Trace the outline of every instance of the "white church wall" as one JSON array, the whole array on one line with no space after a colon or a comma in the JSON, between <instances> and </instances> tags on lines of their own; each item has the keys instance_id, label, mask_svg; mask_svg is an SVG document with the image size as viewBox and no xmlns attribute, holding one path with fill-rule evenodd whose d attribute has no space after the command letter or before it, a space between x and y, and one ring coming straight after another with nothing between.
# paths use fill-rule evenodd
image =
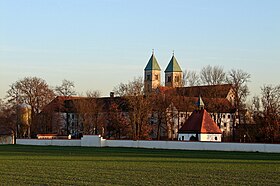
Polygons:
<instances>
[{"instance_id":1,"label":"white church wall","mask_svg":"<svg viewBox=\"0 0 280 186\"><path fill-rule=\"evenodd\" d=\"M183 134L179 133L178 138L179 141L190 141L190 138L193 137L191 136L196 137L196 134L188 134L190 133L186 134L187 133Z\"/></svg>"},{"instance_id":2,"label":"white church wall","mask_svg":"<svg viewBox=\"0 0 280 186\"><path fill-rule=\"evenodd\" d=\"M217 142L221 142L221 134L199 134L199 141L206 141Z\"/></svg>"}]
</instances>

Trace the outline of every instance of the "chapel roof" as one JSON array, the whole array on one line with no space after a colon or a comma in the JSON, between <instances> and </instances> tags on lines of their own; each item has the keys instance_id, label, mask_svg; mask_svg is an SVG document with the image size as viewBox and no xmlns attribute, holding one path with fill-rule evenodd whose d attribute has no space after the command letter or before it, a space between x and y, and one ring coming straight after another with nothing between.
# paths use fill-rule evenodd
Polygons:
<instances>
[{"instance_id":1,"label":"chapel roof","mask_svg":"<svg viewBox=\"0 0 280 186\"><path fill-rule=\"evenodd\" d=\"M212 134L220 134L222 133L218 126L217 125L213 120L210 115L205 109L200 109L202 110L195 110L191 115L186 121L183 126L179 129L179 133L193 133Z\"/></svg>"}]
</instances>

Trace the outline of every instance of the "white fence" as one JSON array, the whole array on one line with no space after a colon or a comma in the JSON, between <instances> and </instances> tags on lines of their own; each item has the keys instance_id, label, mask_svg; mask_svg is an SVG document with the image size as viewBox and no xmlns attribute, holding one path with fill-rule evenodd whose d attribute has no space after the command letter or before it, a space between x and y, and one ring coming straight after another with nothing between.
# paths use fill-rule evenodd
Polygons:
<instances>
[{"instance_id":1,"label":"white fence","mask_svg":"<svg viewBox=\"0 0 280 186\"><path fill-rule=\"evenodd\" d=\"M17 144L28 145L43 145L66 146L71 146L94 147L124 147L141 148L164 149L168 149L191 150L203 150L224 151L233 151L256 152L263 152L280 153L280 144L261 144L239 143L230 143L208 142L196 142L174 141L160 141L138 140L137 141L131 140L107 140L97 135L86 135L80 140L55 140L21 139L17 139Z\"/></svg>"}]
</instances>

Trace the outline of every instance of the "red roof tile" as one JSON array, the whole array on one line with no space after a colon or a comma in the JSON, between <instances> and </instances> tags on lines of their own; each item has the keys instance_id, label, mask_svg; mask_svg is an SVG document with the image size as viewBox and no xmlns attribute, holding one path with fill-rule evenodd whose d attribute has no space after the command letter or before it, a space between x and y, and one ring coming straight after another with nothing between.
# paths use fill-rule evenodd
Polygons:
<instances>
[{"instance_id":1,"label":"red roof tile","mask_svg":"<svg viewBox=\"0 0 280 186\"><path fill-rule=\"evenodd\" d=\"M203 98L226 98L232 87L232 85L230 84L224 84L222 85L209 85L201 86L183 87L179 87L172 89L168 90L165 90L165 93L177 94L178 95L190 97L197 97L201 96Z\"/></svg>"},{"instance_id":2,"label":"red roof tile","mask_svg":"<svg viewBox=\"0 0 280 186\"><path fill-rule=\"evenodd\" d=\"M234 107L227 98L206 98L202 97L202 99L205 105L205 108L208 112L213 113L211 112L226 113L234 113L235 111ZM175 98L172 101L177 109L182 112L191 112L197 108L196 104L199 98L197 97L193 97L179 96Z\"/></svg>"},{"instance_id":3,"label":"red roof tile","mask_svg":"<svg viewBox=\"0 0 280 186\"><path fill-rule=\"evenodd\" d=\"M92 104L97 104L100 109L104 112L108 111L112 103L113 103L117 104L120 108L121 110L126 111L127 111L128 104L126 99L121 97L112 97L114 98L108 97L99 98L81 97L72 97L58 96L47 105L44 108L42 112L73 112L73 113L77 112L77 105L79 105L79 103L83 104L87 103Z\"/></svg>"},{"instance_id":4,"label":"red roof tile","mask_svg":"<svg viewBox=\"0 0 280 186\"><path fill-rule=\"evenodd\" d=\"M42 112L47 112L51 111L60 112L64 112L68 109L65 106L65 101L70 100L74 100L84 98L82 97L65 96L58 96L54 99L47 105L43 108Z\"/></svg>"},{"instance_id":5,"label":"red roof tile","mask_svg":"<svg viewBox=\"0 0 280 186\"><path fill-rule=\"evenodd\" d=\"M197 110L193 111L192 115L186 121L184 125L180 128L179 133L195 133L214 134L220 134L222 133L218 126L217 125L213 120L209 114L205 109L201 109L203 110Z\"/></svg>"}]
</instances>

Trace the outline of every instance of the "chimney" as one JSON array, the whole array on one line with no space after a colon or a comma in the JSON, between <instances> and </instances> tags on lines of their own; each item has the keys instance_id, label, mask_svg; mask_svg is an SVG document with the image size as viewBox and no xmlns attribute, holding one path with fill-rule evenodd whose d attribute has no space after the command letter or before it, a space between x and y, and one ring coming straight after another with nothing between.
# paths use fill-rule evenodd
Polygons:
<instances>
[{"instance_id":1,"label":"chimney","mask_svg":"<svg viewBox=\"0 0 280 186\"><path fill-rule=\"evenodd\" d=\"M114 92L110 92L110 98L114 98Z\"/></svg>"}]
</instances>

